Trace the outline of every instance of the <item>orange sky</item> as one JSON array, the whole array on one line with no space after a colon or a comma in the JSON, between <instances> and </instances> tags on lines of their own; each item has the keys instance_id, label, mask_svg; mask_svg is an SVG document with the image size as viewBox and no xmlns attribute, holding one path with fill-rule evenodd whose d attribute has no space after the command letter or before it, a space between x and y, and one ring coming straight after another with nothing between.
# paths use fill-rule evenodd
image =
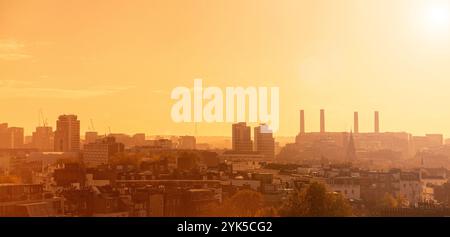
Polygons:
<instances>
[{"instance_id":1,"label":"orange sky","mask_svg":"<svg viewBox=\"0 0 450 237\"><path fill-rule=\"evenodd\" d=\"M202 78L205 86L280 86L280 127L278 135L295 135L298 131L298 109L306 109L306 131L318 130L319 109L326 109L326 129L332 131L350 130L354 111L360 111L360 131L373 131L373 110L380 110L381 131L406 131L419 134L440 132L450 136L450 18L450 1L416 0L270 0L228 0L72 1L44 0L29 1L13 0L0 0L0 122L8 122L12 126L25 127L26 134L30 134L38 122L38 113L41 108L53 127L58 114L74 113L80 116L82 131L88 129L89 119L93 119L96 130L103 134L111 127L112 132L159 134L194 134L194 124L176 124L171 121L170 110L174 102L170 98L170 91L177 86L192 87L194 78ZM230 135L231 125L223 124L198 124L198 135Z\"/></svg>"}]
</instances>

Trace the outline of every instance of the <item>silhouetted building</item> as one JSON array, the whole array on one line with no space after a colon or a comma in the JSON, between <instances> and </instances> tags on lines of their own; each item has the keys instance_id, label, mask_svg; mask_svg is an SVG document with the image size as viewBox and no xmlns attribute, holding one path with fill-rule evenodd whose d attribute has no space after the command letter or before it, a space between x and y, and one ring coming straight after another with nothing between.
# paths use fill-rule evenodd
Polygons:
<instances>
[{"instance_id":1,"label":"silhouetted building","mask_svg":"<svg viewBox=\"0 0 450 237\"><path fill-rule=\"evenodd\" d=\"M179 156L178 156L176 161L177 163L177 168L180 170L191 170L197 167L197 162L198 164L199 157L197 153L185 152L184 152Z\"/></svg>"},{"instance_id":2,"label":"silhouetted building","mask_svg":"<svg viewBox=\"0 0 450 237\"><path fill-rule=\"evenodd\" d=\"M57 122L54 141L54 151L76 151L80 150L80 121L78 120L76 115L62 115L58 118Z\"/></svg>"},{"instance_id":3,"label":"silhouetted building","mask_svg":"<svg viewBox=\"0 0 450 237\"><path fill-rule=\"evenodd\" d=\"M109 159L116 154L124 151L124 144L116 142L114 137L106 137L95 142L84 145L83 157L84 163L88 166L96 166L109 163Z\"/></svg>"},{"instance_id":4,"label":"silhouetted building","mask_svg":"<svg viewBox=\"0 0 450 237\"><path fill-rule=\"evenodd\" d=\"M52 127L44 126L42 127L36 127L36 131L32 133L32 147L37 149L41 151L53 151L54 147L54 134L52 130Z\"/></svg>"},{"instance_id":5,"label":"silhouetted building","mask_svg":"<svg viewBox=\"0 0 450 237\"><path fill-rule=\"evenodd\" d=\"M179 140L178 149L192 150L196 149L196 138L193 136L180 136Z\"/></svg>"},{"instance_id":6,"label":"silhouetted building","mask_svg":"<svg viewBox=\"0 0 450 237\"><path fill-rule=\"evenodd\" d=\"M97 132L89 131L87 132L85 132L85 142L83 143L87 144L96 142L96 141L98 138L98 134Z\"/></svg>"},{"instance_id":7,"label":"silhouetted building","mask_svg":"<svg viewBox=\"0 0 450 237\"><path fill-rule=\"evenodd\" d=\"M24 130L23 128L15 127L8 127L8 123L3 123L1 124L0 125L0 148L15 149L22 148L24 144Z\"/></svg>"},{"instance_id":8,"label":"silhouetted building","mask_svg":"<svg viewBox=\"0 0 450 237\"><path fill-rule=\"evenodd\" d=\"M269 128L266 124L263 124L259 126L254 128L254 150L269 159L273 159L274 157L275 144L272 131Z\"/></svg>"},{"instance_id":9,"label":"silhouetted building","mask_svg":"<svg viewBox=\"0 0 450 237\"><path fill-rule=\"evenodd\" d=\"M240 122L242 123L237 123L232 125L232 150L235 152L251 152L253 151L252 146L251 134L251 130L249 126L247 126L245 122Z\"/></svg>"},{"instance_id":10,"label":"silhouetted building","mask_svg":"<svg viewBox=\"0 0 450 237\"><path fill-rule=\"evenodd\" d=\"M436 148L443 145L443 135L441 134L427 134L424 136L412 136L411 140L413 153L415 154L416 153L424 150L425 149L429 149Z\"/></svg>"},{"instance_id":11,"label":"silhouetted building","mask_svg":"<svg viewBox=\"0 0 450 237\"><path fill-rule=\"evenodd\" d=\"M39 184L0 184L0 217L49 217L62 216L64 213L64 202L63 198L58 198L51 195L46 195L43 190L43 186Z\"/></svg>"},{"instance_id":12,"label":"silhouetted building","mask_svg":"<svg viewBox=\"0 0 450 237\"><path fill-rule=\"evenodd\" d=\"M0 126L0 148L9 148L8 144L9 139L8 132L8 123L1 123Z\"/></svg>"},{"instance_id":13,"label":"silhouetted building","mask_svg":"<svg viewBox=\"0 0 450 237\"><path fill-rule=\"evenodd\" d=\"M22 148L24 144L24 130L23 128L15 127L10 127L9 129L8 127L10 139L11 143L10 144L12 149L18 148Z\"/></svg>"},{"instance_id":14,"label":"silhouetted building","mask_svg":"<svg viewBox=\"0 0 450 237\"><path fill-rule=\"evenodd\" d=\"M83 187L85 185L86 177L86 170L80 164L76 163L68 163L70 164L65 164L63 168L57 169L53 172L53 177L57 185L62 187L78 185L79 187Z\"/></svg>"},{"instance_id":15,"label":"silhouetted building","mask_svg":"<svg viewBox=\"0 0 450 237\"><path fill-rule=\"evenodd\" d=\"M130 198L121 196L116 190L109 186L91 186L77 190L73 189L69 190L64 190L63 194L66 199L67 205L67 213L73 216L104 217L125 217L129 216L129 213L131 202Z\"/></svg>"}]
</instances>

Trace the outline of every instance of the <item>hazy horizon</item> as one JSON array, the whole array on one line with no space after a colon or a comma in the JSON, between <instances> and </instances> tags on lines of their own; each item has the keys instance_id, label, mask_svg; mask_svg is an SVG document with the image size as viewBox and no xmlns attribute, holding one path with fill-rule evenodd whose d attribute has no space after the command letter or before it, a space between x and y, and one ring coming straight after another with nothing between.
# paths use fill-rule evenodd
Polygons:
<instances>
[{"instance_id":1,"label":"hazy horizon","mask_svg":"<svg viewBox=\"0 0 450 237\"><path fill-rule=\"evenodd\" d=\"M51 0L27 1L0 1L0 121L25 129L25 134L30 134L39 123L39 110L42 109L49 126L54 127L59 114L77 114L81 122L81 132L88 130L92 118L97 132L133 133L211 136L231 134L231 123L197 124L196 132L194 123L173 123L170 118L170 109L174 102L170 97L171 90L178 86L192 87L195 78L202 78L205 85L223 88L227 86L278 86L280 90L280 130L275 136L295 136L299 131L299 109L305 109L306 132L319 131L319 109L326 109L326 131L351 131L353 122L353 111L359 111L359 132L373 132L373 110L380 111L380 131L403 131L417 135L441 133L450 138L450 110L446 109L450 96L448 89L450 85L450 44L450 2L446 0L408 0L390 1L386 0L298 1L289 0L279 1L181 1L165 0L124 2L108 1L81 1L71 2Z\"/></svg>"}]
</instances>

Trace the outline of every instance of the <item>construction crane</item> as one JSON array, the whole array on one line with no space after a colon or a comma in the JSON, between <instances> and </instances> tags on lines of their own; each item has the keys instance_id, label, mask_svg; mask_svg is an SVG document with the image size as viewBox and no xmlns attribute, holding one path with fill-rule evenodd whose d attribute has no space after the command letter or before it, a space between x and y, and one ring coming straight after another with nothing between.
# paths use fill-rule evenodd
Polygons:
<instances>
[{"instance_id":1,"label":"construction crane","mask_svg":"<svg viewBox=\"0 0 450 237\"><path fill-rule=\"evenodd\" d=\"M41 122L42 122L42 126L45 127L47 127L47 118L44 117L42 109L39 109L39 120L38 125L41 126Z\"/></svg>"},{"instance_id":2,"label":"construction crane","mask_svg":"<svg viewBox=\"0 0 450 237\"><path fill-rule=\"evenodd\" d=\"M88 130L91 131L95 131L95 129L94 124L92 119L90 119L90 125L88 126Z\"/></svg>"}]
</instances>

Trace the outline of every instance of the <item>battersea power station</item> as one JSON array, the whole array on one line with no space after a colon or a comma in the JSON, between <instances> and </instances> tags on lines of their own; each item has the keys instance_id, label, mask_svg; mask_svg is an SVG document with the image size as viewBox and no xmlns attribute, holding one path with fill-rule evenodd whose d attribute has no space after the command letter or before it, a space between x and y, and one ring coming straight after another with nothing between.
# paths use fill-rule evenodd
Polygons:
<instances>
[{"instance_id":1,"label":"battersea power station","mask_svg":"<svg viewBox=\"0 0 450 237\"><path fill-rule=\"evenodd\" d=\"M413 136L406 132L380 132L380 118L378 110L374 112L374 124L372 132L360 132L359 127L358 112L354 112L353 120L353 128L351 131L337 132L330 132L326 131L326 121L325 110L320 109L320 127L318 132L309 132L305 131L305 111L300 109L300 130L293 144L287 144L281 152L278 158L290 160L336 160L352 162L358 162L370 160L371 162L382 161L382 162L408 159L415 157L418 153L430 148L438 147L443 144L443 136L440 134L427 134L424 136Z\"/></svg>"}]
</instances>

